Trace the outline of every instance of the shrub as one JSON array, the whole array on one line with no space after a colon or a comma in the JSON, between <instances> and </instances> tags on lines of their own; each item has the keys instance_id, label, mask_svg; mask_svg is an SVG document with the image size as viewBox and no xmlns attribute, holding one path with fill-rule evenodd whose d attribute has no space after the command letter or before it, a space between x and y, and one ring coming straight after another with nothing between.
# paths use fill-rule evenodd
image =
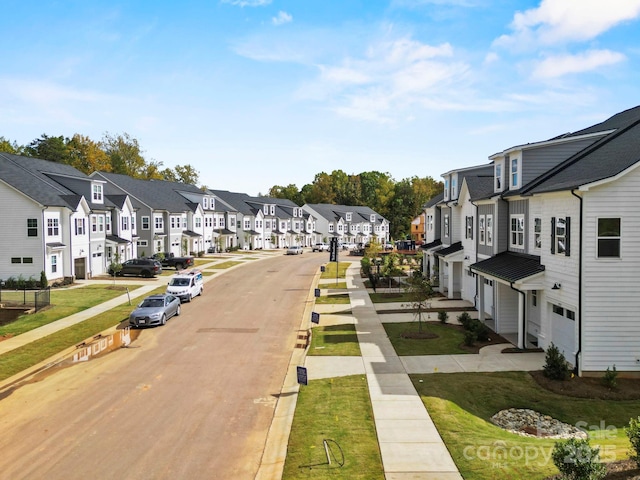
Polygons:
<instances>
[{"instance_id":1,"label":"shrub","mask_svg":"<svg viewBox=\"0 0 640 480\"><path fill-rule=\"evenodd\" d=\"M365 276L369 276L371 272L371 259L367 257L363 257L361 260L361 265L362 271Z\"/></svg>"},{"instance_id":2,"label":"shrub","mask_svg":"<svg viewBox=\"0 0 640 480\"><path fill-rule=\"evenodd\" d=\"M543 372L546 377L555 380L566 380L569 375L569 371L568 364L564 356L552 342L547 350L545 358L545 363L543 367Z\"/></svg>"},{"instance_id":3,"label":"shrub","mask_svg":"<svg viewBox=\"0 0 640 480\"><path fill-rule=\"evenodd\" d=\"M45 271L41 271L40 280L40 288L46 288L48 285L48 279L47 279Z\"/></svg>"},{"instance_id":4,"label":"shrub","mask_svg":"<svg viewBox=\"0 0 640 480\"><path fill-rule=\"evenodd\" d=\"M442 310L438 311L438 318L441 323L444 324L447 322L448 318L448 314L446 311Z\"/></svg>"},{"instance_id":5,"label":"shrub","mask_svg":"<svg viewBox=\"0 0 640 480\"><path fill-rule=\"evenodd\" d=\"M473 327L472 330L475 334L478 341L483 342L488 342L490 339L490 335L489 337L491 331L488 326L479 320L476 319L473 323Z\"/></svg>"},{"instance_id":6,"label":"shrub","mask_svg":"<svg viewBox=\"0 0 640 480\"><path fill-rule=\"evenodd\" d=\"M637 466L640 467L640 417L635 418L630 419L628 427L625 427L625 434L629 439L631 446L632 450L629 457L636 462Z\"/></svg>"},{"instance_id":7,"label":"shrub","mask_svg":"<svg viewBox=\"0 0 640 480\"><path fill-rule=\"evenodd\" d=\"M467 346L473 346L477 338L475 332L471 331L466 331L464 335L464 344Z\"/></svg>"},{"instance_id":8,"label":"shrub","mask_svg":"<svg viewBox=\"0 0 640 480\"><path fill-rule=\"evenodd\" d=\"M617 386L617 377L618 373L614 364L611 370L608 366L602 380L603 384L610 389L615 389Z\"/></svg>"},{"instance_id":9,"label":"shrub","mask_svg":"<svg viewBox=\"0 0 640 480\"><path fill-rule=\"evenodd\" d=\"M604 464L600 462L599 453L599 448L591 448L587 439L577 439L573 438L568 440L556 442L552 453L552 457L554 464L562 474L562 478L570 480L598 480L604 478L606 474L606 468Z\"/></svg>"},{"instance_id":10,"label":"shrub","mask_svg":"<svg viewBox=\"0 0 640 480\"><path fill-rule=\"evenodd\" d=\"M469 313L468 312L464 312L457 317L458 320L465 330L471 331L472 329L472 319Z\"/></svg>"}]
</instances>

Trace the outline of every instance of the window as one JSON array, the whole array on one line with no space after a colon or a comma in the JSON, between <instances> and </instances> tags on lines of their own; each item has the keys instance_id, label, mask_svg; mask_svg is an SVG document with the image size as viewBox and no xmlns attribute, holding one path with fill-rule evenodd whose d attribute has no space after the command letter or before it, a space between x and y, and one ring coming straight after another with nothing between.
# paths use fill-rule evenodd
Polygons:
<instances>
[{"instance_id":1,"label":"window","mask_svg":"<svg viewBox=\"0 0 640 480\"><path fill-rule=\"evenodd\" d=\"M502 191L502 164L500 163L495 163L494 167L495 181L495 191Z\"/></svg>"},{"instance_id":2,"label":"window","mask_svg":"<svg viewBox=\"0 0 640 480\"><path fill-rule=\"evenodd\" d=\"M328 230L329 232L333 232L334 230L334 224L329 224L328 226Z\"/></svg>"},{"instance_id":3,"label":"window","mask_svg":"<svg viewBox=\"0 0 640 480\"><path fill-rule=\"evenodd\" d=\"M275 215L275 205L270 205L270 215Z\"/></svg>"},{"instance_id":4,"label":"window","mask_svg":"<svg viewBox=\"0 0 640 480\"><path fill-rule=\"evenodd\" d=\"M492 246L492 238L493 234L492 225L493 216L491 215L487 215L486 218L486 245L488 246Z\"/></svg>"},{"instance_id":5,"label":"window","mask_svg":"<svg viewBox=\"0 0 640 480\"><path fill-rule=\"evenodd\" d=\"M81 219L76 219L75 222L75 233L78 237L79 236L85 235L85 219L83 218Z\"/></svg>"},{"instance_id":6,"label":"window","mask_svg":"<svg viewBox=\"0 0 640 480\"><path fill-rule=\"evenodd\" d=\"M444 199L445 201L449 199L449 180L450 179L446 178L444 184Z\"/></svg>"},{"instance_id":7,"label":"window","mask_svg":"<svg viewBox=\"0 0 640 480\"><path fill-rule=\"evenodd\" d=\"M94 202L98 202L101 203L102 201L102 185L93 184L92 189L92 193L93 191L92 197Z\"/></svg>"},{"instance_id":8,"label":"window","mask_svg":"<svg viewBox=\"0 0 640 480\"><path fill-rule=\"evenodd\" d=\"M376 215L375 214L371 214L370 217L370 221L371 223L375 223L376 219Z\"/></svg>"},{"instance_id":9,"label":"window","mask_svg":"<svg viewBox=\"0 0 640 480\"><path fill-rule=\"evenodd\" d=\"M33 264L33 257L23 257L22 259L22 263L27 264Z\"/></svg>"},{"instance_id":10,"label":"window","mask_svg":"<svg viewBox=\"0 0 640 480\"><path fill-rule=\"evenodd\" d=\"M538 217L537 217L535 218L534 219L534 247L537 249L541 248L541 241L542 223L542 219Z\"/></svg>"},{"instance_id":11,"label":"window","mask_svg":"<svg viewBox=\"0 0 640 480\"><path fill-rule=\"evenodd\" d=\"M164 230L163 219L161 216L155 216L154 219L154 229L157 230L161 231Z\"/></svg>"},{"instance_id":12,"label":"window","mask_svg":"<svg viewBox=\"0 0 640 480\"><path fill-rule=\"evenodd\" d=\"M473 217L468 215L465 219L466 226L465 233L467 239L473 239Z\"/></svg>"},{"instance_id":13,"label":"window","mask_svg":"<svg viewBox=\"0 0 640 480\"><path fill-rule=\"evenodd\" d=\"M187 229L187 217L186 215L182 215L182 227L183 229Z\"/></svg>"},{"instance_id":14,"label":"window","mask_svg":"<svg viewBox=\"0 0 640 480\"><path fill-rule=\"evenodd\" d=\"M575 312L571 310L566 309L565 311L566 315L566 319L567 318L571 320L575 320Z\"/></svg>"},{"instance_id":15,"label":"window","mask_svg":"<svg viewBox=\"0 0 640 480\"><path fill-rule=\"evenodd\" d=\"M251 226L251 224L250 219L245 219L244 222L244 230L250 230Z\"/></svg>"},{"instance_id":16,"label":"window","mask_svg":"<svg viewBox=\"0 0 640 480\"><path fill-rule=\"evenodd\" d=\"M263 207L263 211L264 215L268 215L269 213L269 205L264 205Z\"/></svg>"},{"instance_id":17,"label":"window","mask_svg":"<svg viewBox=\"0 0 640 480\"><path fill-rule=\"evenodd\" d=\"M531 294L532 296L532 306L535 307L537 306L538 293L537 290L532 290Z\"/></svg>"},{"instance_id":18,"label":"window","mask_svg":"<svg viewBox=\"0 0 640 480\"><path fill-rule=\"evenodd\" d=\"M195 226L198 230L199 229L202 227L202 219L200 217L196 217L195 220Z\"/></svg>"},{"instance_id":19,"label":"window","mask_svg":"<svg viewBox=\"0 0 640 480\"><path fill-rule=\"evenodd\" d=\"M449 237L449 215L447 214L444 215L444 219L443 228L444 232L443 236L445 237Z\"/></svg>"},{"instance_id":20,"label":"window","mask_svg":"<svg viewBox=\"0 0 640 480\"><path fill-rule=\"evenodd\" d=\"M174 216L170 216L170 228L173 229L179 228L180 221L179 217Z\"/></svg>"},{"instance_id":21,"label":"window","mask_svg":"<svg viewBox=\"0 0 640 480\"><path fill-rule=\"evenodd\" d=\"M12 257L11 259L11 263L14 264L20 264L22 261L21 257Z\"/></svg>"},{"instance_id":22,"label":"window","mask_svg":"<svg viewBox=\"0 0 640 480\"><path fill-rule=\"evenodd\" d=\"M123 216L121 219L122 226L122 230L126 232L129 228L129 217Z\"/></svg>"},{"instance_id":23,"label":"window","mask_svg":"<svg viewBox=\"0 0 640 480\"><path fill-rule=\"evenodd\" d=\"M91 222L91 231L95 233L96 231L97 233L97 217L95 216L91 216L90 220Z\"/></svg>"},{"instance_id":24,"label":"window","mask_svg":"<svg viewBox=\"0 0 640 480\"><path fill-rule=\"evenodd\" d=\"M209 207L209 201L208 197L204 197L203 200L203 207L204 209L208 209Z\"/></svg>"},{"instance_id":25,"label":"window","mask_svg":"<svg viewBox=\"0 0 640 480\"><path fill-rule=\"evenodd\" d=\"M510 246L517 248L524 248L524 215L512 215L510 218Z\"/></svg>"},{"instance_id":26,"label":"window","mask_svg":"<svg viewBox=\"0 0 640 480\"><path fill-rule=\"evenodd\" d=\"M605 258L607 257L620 258L621 231L621 223L620 218L599 218L597 226L598 230L597 235L597 254L598 258Z\"/></svg>"},{"instance_id":27,"label":"window","mask_svg":"<svg viewBox=\"0 0 640 480\"><path fill-rule=\"evenodd\" d=\"M433 231L434 223L434 216L432 215L428 215L427 218L427 227L428 231Z\"/></svg>"},{"instance_id":28,"label":"window","mask_svg":"<svg viewBox=\"0 0 640 480\"><path fill-rule=\"evenodd\" d=\"M98 231L100 232L104 232L104 225L105 219L103 216L99 216L98 219Z\"/></svg>"},{"instance_id":29,"label":"window","mask_svg":"<svg viewBox=\"0 0 640 480\"><path fill-rule=\"evenodd\" d=\"M350 222L351 220L352 222L352 214L351 212L347 212L346 215L346 221Z\"/></svg>"},{"instance_id":30,"label":"window","mask_svg":"<svg viewBox=\"0 0 640 480\"><path fill-rule=\"evenodd\" d=\"M57 271L57 255L52 255L51 258L51 271L52 273L56 273Z\"/></svg>"},{"instance_id":31,"label":"window","mask_svg":"<svg viewBox=\"0 0 640 480\"><path fill-rule=\"evenodd\" d=\"M561 307L557 305L553 304L552 307L552 309L553 313L559 315L564 316L564 309Z\"/></svg>"},{"instance_id":32,"label":"window","mask_svg":"<svg viewBox=\"0 0 640 480\"><path fill-rule=\"evenodd\" d=\"M135 231L136 227L135 226L135 215L132 215L130 218L131 231Z\"/></svg>"},{"instance_id":33,"label":"window","mask_svg":"<svg viewBox=\"0 0 640 480\"><path fill-rule=\"evenodd\" d=\"M570 256L570 217L562 218L551 217L551 253L561 255Z\"/></svg>"},{"instance_id":34,"label":"window","mask_svg":"<svg viewBox=\"0 0 640 480\"><path fill-rule=\"evenodd\" d=\"M38 235L38 222L36 218L31 218L33 219L27 219L27 236L30 237L37 237Z\"/></svg>"},{"instance_id":35,"label":"window","mask_svg":"<svg viewBox=\"0 0 640 480\"><path fill-rule=\"evenodd\" d=\"M516 189L519 185L518 170L519 163L518 162L518 158L515 158L511 159L511 187Z\"/></svg>"},{"instance_id":36,"label":"window","mask_svg":"<svg viewBox=\"0 0 640 480\"><path fill-rule=\"evenodd\" d=\"M456 199L457 197L457 184L455 176L451 181L451 197L452 199Z\"/></svg>"},{"instance_id":37,"label":"window","mask_svg":"<svg viewBox=\"0 0 640 480\"><path fill-rule=\"evenodd\" d=\"M141 228L144 230L149 230L150 226L150 217L148 216L142 216L141 219Z\"/></svg>"},{"instance_id":38,"label":"window","mask_svg":"<svg viewBox=\"0 0 640 480\"><path fill-rule=\"evenodd\" d=\"M479 244L484 245L485 243L485 221L486 217L482 214L479 218L478 228L479 234Z\"/></svg>"},{"instance_id":39,"label":"window","mask_svg":"<svg viewBox=\"0 0 640 480\"><path fill-rule=\"evenodd\" d=\"M108 215L105 216L106 224L106 230L109 234L111 231L111 217Z\"/></svg>"},{"instance_id":40,"label":"window","mask_svg":"<svg viewBox=\"0 0 640 480\"><path fill-rule=\"evenodd\" d=\"M47 230L48 236L58 236L59 234L59 220L56 218L51 218L47 219Z\"/></svg>"},{"instance_id":41,"label":"window","mask_svg":"<svg viewBox=\"0 0 640 480\"><path fill-rule=\"evenodd\" d=\"M146 240L138 240L136 243L137 246L140 247L148 247L148 241Z\"/></svg>"}]
</instances>

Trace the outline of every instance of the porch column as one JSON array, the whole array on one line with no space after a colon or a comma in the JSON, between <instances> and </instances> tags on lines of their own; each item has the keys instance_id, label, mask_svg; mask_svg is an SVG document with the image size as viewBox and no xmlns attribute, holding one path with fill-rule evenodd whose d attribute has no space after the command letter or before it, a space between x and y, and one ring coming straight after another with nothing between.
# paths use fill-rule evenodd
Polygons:
<instances>
[{"instance_id":1,"label":"porch column","mask_svg":"<svg viewBox=\"0 0 640 480\"><path fill-rule=\"evenodd\" d=\"M518 348L522 349L526 348L524 343L526 326L523 324L524 314L525 300L524 302L525 295L518 292Z\"/></svg>"},{"instance_id":2,"label":"porch column","mask_svg":"<svg viewBox=\"0 0 640 480\"><path fill-rule=\"evenodd\" d=\"M447 297L451 299L454 298L454 262L449 261L448 264L447 268L448 272L448 293Z\"/></svg>"},{"instance_id":3,"label":"porch column","mask_svg":"<svg viewBox=\"0 0 640 480\"><path fill-rule=\"evenodd\" d=\"M479 275L477 276L478 286L478 316L479 320L483 323L485 322L485 310L484 287L484 277Z\"/></svg>"}]
</instances>

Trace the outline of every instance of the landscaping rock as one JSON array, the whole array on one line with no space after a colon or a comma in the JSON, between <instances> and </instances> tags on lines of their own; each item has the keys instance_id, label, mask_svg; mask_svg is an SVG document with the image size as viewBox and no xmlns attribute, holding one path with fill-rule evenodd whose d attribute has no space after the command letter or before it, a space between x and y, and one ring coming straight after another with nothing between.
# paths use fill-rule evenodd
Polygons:
<instances>
[{"instance_id":1,"label":"landscaping rock","mask_svg":"<svg viewBox=\"0 0 640 480\"><path fill-rule=\"evenodd\" d=\"M507 409L499 412L490 418L490 421L496 425L512 433L524 436L554 438L562 439L575 438L588 439L587 432L576 427L562 422L547 415L528 409Z\"/></svg>"}]
</instances>

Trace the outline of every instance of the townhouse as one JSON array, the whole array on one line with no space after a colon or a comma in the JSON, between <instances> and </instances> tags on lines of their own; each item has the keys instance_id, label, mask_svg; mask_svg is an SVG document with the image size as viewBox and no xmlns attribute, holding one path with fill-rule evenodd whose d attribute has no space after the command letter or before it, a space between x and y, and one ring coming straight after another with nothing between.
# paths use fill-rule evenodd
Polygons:
<instances>
[{"instance_id":1,"label":"townhouse","mask_svg":"<svg viewBox=\"0 0 640 480\"><path fill-rule=\"evenodd\" d=\"M539 346L546 349L553 342L580 374L599 374L615 365L619 372L640 372L640 331L634 318L638 303L633 293L637 288L636 274L640 250L632 235L640 226L640 218L635 209L640 155L640 106L618 114L596 125L544 141L515 146L490 156L492 173L489 179L484 165L460 178L461 171L447 172L443 200L425 205L425 215L440 216L440 246L436 235L428 237L425 246L425 272L437 278L440 291L453 298L464 298L477 306L479 318L520 347Z\"/></svg>"},{"instance_id":2,"label":"townhouse","mask_svg":"<svg viewBox=\"0 0 640 480\"><path fill-rule=\"evenodd\" d=\"M316 242L324 242L333 237L337 238L339 243L360 243L364 244L371 242L386 243L389 239L389 221L367 206L353 206L322 204L306 204L301 208L315 218L315 229Z\"/></svg>"}]
</instances>

